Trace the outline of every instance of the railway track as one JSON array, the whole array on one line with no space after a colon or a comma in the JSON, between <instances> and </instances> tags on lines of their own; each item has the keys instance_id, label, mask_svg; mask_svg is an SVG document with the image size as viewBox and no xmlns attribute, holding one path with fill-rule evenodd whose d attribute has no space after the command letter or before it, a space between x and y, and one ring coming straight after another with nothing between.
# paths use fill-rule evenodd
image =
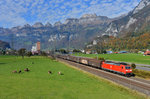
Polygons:
<instances>
[{"instance_id":1,"label":"railway track","mask_svg":"<svg viewBox=\"0 0 150 99\"><path fill-rule=\"evenodd\" d=\"M59 60L67 63L71 65L72 66L76 67L80 69L93 74L104 78L112 81L116 83L120 84L129 88L145 94L149 96L150 96L150 81L149 81L142 79L136 79L135 77L131 77L129 78L119 75L108 72L98 69L87 66L86 65L77 63L62 59L57 58L57 60Z\"/></svg>"}]
</instances>

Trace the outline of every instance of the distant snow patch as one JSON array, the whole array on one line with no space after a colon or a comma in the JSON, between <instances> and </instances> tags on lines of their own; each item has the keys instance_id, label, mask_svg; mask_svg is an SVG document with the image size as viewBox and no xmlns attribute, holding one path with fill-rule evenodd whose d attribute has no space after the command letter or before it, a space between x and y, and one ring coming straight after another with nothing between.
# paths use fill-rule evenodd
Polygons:
<instances>
[{"instance_id":1,"label":"distant snow patch","mask_svg":"<svg viewBox=\"0 0 150 99\"><path fill-rule=\"evenodd\" d=\"M15 35L18 37L21 35L17 34Z\"/></svg>"},{"instance_id":2,"label":"distant snow patch","mask_svg":"<svg viewBox=\"0 0 150 99\"><path fill-rule=\"evenodd\" d=\"M57 35L51 35L48 41L50 42L57 41L55 40L59 41L66 37L65 35L55 34Z\"/></svg>"}]
</instances>

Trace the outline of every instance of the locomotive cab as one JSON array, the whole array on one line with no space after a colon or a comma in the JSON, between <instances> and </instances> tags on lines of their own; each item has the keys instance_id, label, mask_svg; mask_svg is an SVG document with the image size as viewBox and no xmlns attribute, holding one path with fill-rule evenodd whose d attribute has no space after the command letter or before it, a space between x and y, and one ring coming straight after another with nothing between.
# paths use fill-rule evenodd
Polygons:
<instances>
[{"instance_id":1,"label":"locomotive cab","mask_svg":"<svg viewBox=\"0 0 150 99\"><path fill-rule=\"evenodd\" d=\"M126 72L126 74L131 73L132 73L132 70L130 66L125 66Z\"/></svg>"},{"instance_id":2,"label":"locomotive cab","mask_svg":"<svg viewBox=\"0 0 150 99\"><path fill-rule=\"evenodd\" d=\"M127 65L123 65L122 68L123 74L125 74L127 76L131 76L132 74L132 70L131 66Z\"/></svg>"}]
</instances>

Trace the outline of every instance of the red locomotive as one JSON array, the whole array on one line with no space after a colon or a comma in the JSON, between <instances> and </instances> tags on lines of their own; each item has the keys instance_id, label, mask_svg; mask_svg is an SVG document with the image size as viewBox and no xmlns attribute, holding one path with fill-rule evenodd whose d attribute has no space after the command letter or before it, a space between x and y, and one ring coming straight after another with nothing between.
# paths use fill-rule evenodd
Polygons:
<instances>
[{"instance_id":1,"label":"red locomotive","mask_svg":"<svg viewBox=\"0 0 150 99\"><path fill-rule=\"evenodd\" d=\"M103 61L95 59L88 58L82 57L73 56L67 55L57 55L58 58L60 58L75 62L87 65L91 67L93 67L105 70L116 73L121 74L127 76L131 76L133 75L132 72L131 66L125 63L120 62L120 63L109 61Z\"/></svg>"},{"instance_id":2,"label":"red locomotive","mask_svg":"<svg viewBox=\"0 0 150 99\"><path fill-rule=\"evenodd\" d=\"M125 63L118 63L107 61L105 62L103 62L101 69L102 67L102 69L114 72L125 75L129 75L127 76L132 75L132 71L131 66Z\"/></svg>"}]
</instances>

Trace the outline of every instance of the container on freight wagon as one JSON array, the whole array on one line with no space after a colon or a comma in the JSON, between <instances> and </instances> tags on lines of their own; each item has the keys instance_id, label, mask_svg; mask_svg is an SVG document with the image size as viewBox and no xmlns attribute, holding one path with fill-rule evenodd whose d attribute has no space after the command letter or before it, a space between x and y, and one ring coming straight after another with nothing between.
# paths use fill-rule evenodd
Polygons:
<instances>
[{"instance_id":1,"label":"container on freight wagon","mask_svg":"<svg viewBox=\"0 0 150 99\"><path fill-rule=\"evenodd\" d=\"M89 65L88 64L88 59L81 58L80 62L83 64Z\"/></svg>"},{"instance_id":2,"label":"container on freight wagon","mask_svg":"<svg viewBox=\"0 0 150 99\"><path fill-rule=\"evenodd\" d=\"M90 65L94 67L101 68L102 61L94 59L89 59L89 65Z\"/></svg>"}]
</instances>

